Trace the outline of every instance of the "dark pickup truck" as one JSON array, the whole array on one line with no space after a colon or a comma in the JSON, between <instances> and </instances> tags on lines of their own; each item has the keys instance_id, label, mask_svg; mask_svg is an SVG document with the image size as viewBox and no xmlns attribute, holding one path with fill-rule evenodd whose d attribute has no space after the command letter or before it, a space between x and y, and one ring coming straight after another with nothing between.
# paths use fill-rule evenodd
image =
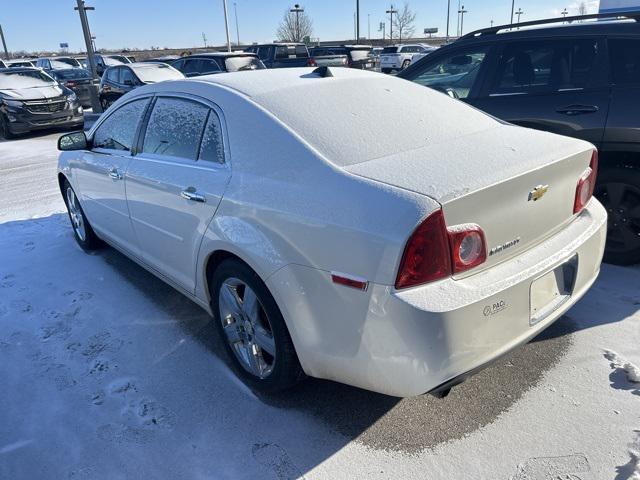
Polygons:
<instances>
[{"instance_id":1,"label":"dark pickup truck","mask_svg":"<svg viewBox=\"0 0 640 480\"><path fill-rule=\"evenodd\" d=\"M286 68L297 67L316 66L314 59L310 57L309 52L306 45L301 43L274 43L270 44L251 45L243 51L257 54L267 68Z\"/></svg>"}]
</instances>

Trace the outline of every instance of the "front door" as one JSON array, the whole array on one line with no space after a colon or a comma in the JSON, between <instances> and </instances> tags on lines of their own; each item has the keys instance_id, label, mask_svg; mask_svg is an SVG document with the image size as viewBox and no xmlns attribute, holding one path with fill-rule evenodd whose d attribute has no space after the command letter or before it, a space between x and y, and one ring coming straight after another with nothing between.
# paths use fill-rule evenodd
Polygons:
<instances>
[{"instance_id":1,"label":"front door","mask_svg":"<svg viewBox=\"0 0 640 480\"><path fill-rule=\"evenodd\" d=\"M201 241L216 211L230 177L230 172L226 157L223 138L221 116L215 107L190 98L173 96L160 96L156 100L147 124L142 143L142 151L133 158L126 175L127 199L132 222L141 248L142 257L149 265L191 293L196 289L196 262Z\"/></svg>"},{"instance_id":2,"label":"front door","mask_svg":"<svg viewBox=\"0 0 640 480\"><path fill-rule=\"evenodd\" d=\"M469 103L499 118L518 125L583 139L600 147L609 108L609 87L607 81L606 55L602 54L604 47L604 40L596 38L580 38L582 39L514 41L504 45L492 74L488 74L482 93L477 98L471 99Z\"/></svg>"},{"instance_id":3,"label":"front door","mask_svg":"<svg viewBox=\"0 0 640 480\"><path fill-rule=\"evenodd\" d=\"M124 175L131 161L131 153L138 126L150 98L143 98L126 103L113 112L109 112L108 116L98 127L92 137L92 149L84 153L82 162L78 163L74 171L81 195L82 206L92 226L99 232L133 254L137 254L138 249L130 220L126 201Z\"/></svg>"}]
</instances>

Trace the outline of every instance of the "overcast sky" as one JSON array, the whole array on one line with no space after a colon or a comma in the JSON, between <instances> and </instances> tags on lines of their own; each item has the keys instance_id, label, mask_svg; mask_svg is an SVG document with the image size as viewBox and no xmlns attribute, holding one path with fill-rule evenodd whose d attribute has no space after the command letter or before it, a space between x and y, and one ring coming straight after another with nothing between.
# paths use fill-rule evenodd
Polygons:
<instances>
[{"instance_id":1,"label":"overcast sky","mask_svg":"<svg viewBox=\"0 0 640 480\"><path fill-rule=\"evenodd\" d=\"M95 6L96 10L89 13L90 23L98 48L190 47L203 45L202 32L206 35L209 44L223 45L225 39L222 0L87 0L87 5ZM82 34L74 0L0 0L0 23L3 27L9 50L56 50L61 42L68 42L71 50L83 49ZM294 2L278 0L228 0L230 25L232 40L236 38L234 3L237 7L241 42L255 42L272 41L278 24L283 14ZM308 0L300 1L313 21L314 35L322 40L353 38L355 0ZM489 25L492 18L497 24L508 23L512 0L462 0L467 13L464 20L464 28L466 32ZM580 1L570 0L516 0L516 9L523 8L522 21L558 16L563 7L576 14ZM437 27L444 33L446 26L447 0L409 0L409 5L417 14L416 22L417 32L426 27ZM374 0L360 0L361 22L361 36L367 37L369 18L372 37L379 39L378 24L386 19L384 11L389 8L390 2ZM455 34L458 0L451 0L452 6L451 31ZM599 0L587 0L589 11L597 11ZM403 2L398 0L393 6L401 9Z\"/></svg>"}]
</instances>

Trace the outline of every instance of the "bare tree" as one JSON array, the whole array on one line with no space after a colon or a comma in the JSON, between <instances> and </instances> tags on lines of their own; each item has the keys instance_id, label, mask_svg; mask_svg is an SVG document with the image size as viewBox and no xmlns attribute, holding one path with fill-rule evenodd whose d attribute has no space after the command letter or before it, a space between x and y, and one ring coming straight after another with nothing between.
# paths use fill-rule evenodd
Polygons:
<instances>
[{"instance_id":1,"label":"bare tree","mask_svg":"<svg viewBox=\"0 0 640 480\"><path fill-rule=\"evenodd\" d=\"M415 33L415 23L416 13L409 8L409 4L405 2L402 10L397 13L393 19L394 33L397 33L400 43L403 38L410 38Z\"/></svg>"},{"instance_id":2,"label":"bare tree","mask_svg":"<svg viewBox=\"0 0 640 480\"><path fill-rule=\"evenodd\" d=\"M588 9L586 4L583 0L579 5L578 10L578 12L580 16L587 15L588 11Z\"/></svg>"},{"instance_id":3,"label":"bare tree","mask_svg":"<svg viewBox=\"0 0 640 480\"><path fill-rule=\"evenodd\" d=\"M302 42L305 37L313 35L313 27L311 19L304 11L296 13L286 10L276 33L278 40L290 42Z\"/></svg>"}]
</instances>

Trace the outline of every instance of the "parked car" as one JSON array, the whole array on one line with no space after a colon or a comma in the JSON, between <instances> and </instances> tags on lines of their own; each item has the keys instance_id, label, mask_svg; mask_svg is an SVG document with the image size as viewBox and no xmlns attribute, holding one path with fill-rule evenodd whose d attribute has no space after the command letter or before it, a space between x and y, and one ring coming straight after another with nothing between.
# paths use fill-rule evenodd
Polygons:
<instances>
[{"instance_id":1,"label":"parked car","mask_svg":"<svg viewBox=\"0 0 640 480\"><path fill-rule=\"evenodd\" d=\"M594 16L572 18L570 24L548 24L555 20L528 22L520 26L538 26L534 29L511 30L508 26L499 26L470 34L432 54L399 75L403 78L443 91L497 117L515 124L587 140L600 150L600 172L595 194L609 211L609 230L605 261L622 265L640 262L640 132L637 112L640 107L640 24L636 21L583 21ZM600 19L610 19L611 15L600 15Z\"/></svg>"},{"instance_id":2,"label":"parked car","mask_svg":"<svg viewBox=\"0 0 640 480\"><path fill-rule=\"evenodd\" d=\"M247 70L252 70L265 69L265 66L255 53L237 52L215 52L192 55L182 58L171 63L172 66L183 73L187 77L192 77L227 72L233 72Z\"/></svg>"},{"instance_id":3,"label":"parked car","mask_svg":"<svg viewBox=\"0 0 640 480\"><path fill-rule=\"evenodd\" d=\"M168 65L160 63L141 63L124 64L117 66L107 68L104 73L100 82L99 89L99 99L103 109L106 109L119 98L125 94L143 85L165 81L185 78L183 74L174 68Z\"/></svg>"},{"instance_id":4,"label":"parked car","mask_svg":"<svg viewBox=\"0 0 640 480\"><path fill-rule=\"evenodd\" d=\"M253 53L257 54L260 60L264 63L267 68L281 68L296 67L315 66L315 60L310 56L306 45L302 43L274 43L268 44L253 45L245 49L245 52Z\"/></svg>"},{"instance_id":5,"label":"parked car","mask_svg":"<svg viewBox=\"0 0 640 480\"><path fill-rule=\"evenodd\" d=\"M31 60L27 59L10 59L12 60L7 60L5 61L7 68L26 67L35 67L35 62Z\"/></svg>"},{"instance_id":6,"label":"parked car","mask_svg":"<svg viewBox=\"0 0 640 480\"><path fill-rule=\"evenodd\" d=\"M35 67L41 68L46 71L49 71L59 69L78 68L82 68L80 63L74 58L70 57L43 57L37 59L35 63Z\"/></svg>"},{"instance_id":7,"label":"parked car","mask_svg":"<svg viewBox=\"0 0 640 480\"><path fill-rule=\"evenodd\" d=\"M0 69L2 68L6 68L8 67L6 63L1 59L0 60Z\"/></svg>"},{"instance_id":8,"label":"parked car","mask_svg":"<svg viewBox=\"0 0 640 480\"><path fill-rule=\"evenodd\" d=\"M309 49L309 53L317 66L336 67L348 67L348 56L344 53L336 53L333 49L324 47L314 47Z\"/></svg>"},{"instance_id":9,"label":"parked car","mask_svg":"<svg viewBox=\"0 0 640 480\"><path fill-rule=\"evenodd\" d=\"M0 135L6 139L12 138L16 135L35 130L54 127L75 128L81 128L83 124L83 110L74 92L67 88L58 84L52 77L39 68L16 67L0 70Z\"/></svg>"},{"instance_id":10,"label":"parked car","mask_svg":"<svg viewBox=\"0 0 640 480\"><path fill-rule=\"evenodd\" d=\"M411 62L410 65L416 63L431 53L432 53L437 50L437 47L429 46L430 47L426 47L426 49L424 52L413 54L411 58Z\"/></svg>"},{"instance_id":11,"label":"parked car","mask_svg":"<svg viewBox=\"0 0 640 480\"><path fill-rule=\"evenodd\" d=\"M181 58L180 55L166 55L164 56L158 57L144 60L144 63L165 63L170 65L173 62Z\"/></svg>"},{"instance_id":12,"label":"parked car","mask_svg":"<svg viewBox=\"0 0 640 480\"><path fill-rule=\"evenodd\" d=\"M408 44L406 45L398 45L385 47L380 54L380 65L382 73L388 73L395 71L403 70L411 64L412 56L418 53L427 53L433 48L431 47L419 44Z\"/></svg>"},{"instance_id":13,"label":"parked car","mask_svg":"<svg viewBox=\"0 0 640 480\"><path fill-rule=\"evenodd\" d=\"M117 66L124 65L132 63L126 56L120 55L104 55L95 55L96 67L96 71L97 75L101 77L106 69L113 66Z\"/></svg>"},{"instance_id":14,"label":"parked car","mask_svg":"<svg viewBox=\"0 0 640 480\"><path fill-rule=\"evenodd\" d=\"M375 66L375 60L371 57L372 49L371 45L345 45L343 46L337 46L317 47L332 55L345 55L347 60L347 66L351 68L364 69L373 69ZM312 49L311 55L319 66L323 64L318 63L317 52L321 54L321 50Z\"/></svg>"},{"instance_id":15,"label":"parked car","mask_svg":"<svg viewBox=\"0 0 640 480\"><path fill-rule=\"evenodd\" d=\"M82 68L68 68L66 69L52 70L48 73L61 84L70 89L77 95L78 100L83 107L91 107L91 88L98 80L94 81L89 71Z\"/></svg>"},{"instance_id":16,"label":"parked car","mask_svg":"<svg viewBox=\"0 0 640 480\"><path fill-rule=\"evenodd\" d=\"M254 388L269 392L293 386L305 374L396 396L443 392L469 374L533 337L565 313L587 291L598 275L606 233L606 211L591 195L598 156L590 143L510 125L439 93L393 77L343 68L265 70L158 83L134 90L116 102L87 134L79 132L60 137L59 180L78 244L89 251L106 241L163 279L211 313L238 375Z\"/></svg>"}]
</instances>

